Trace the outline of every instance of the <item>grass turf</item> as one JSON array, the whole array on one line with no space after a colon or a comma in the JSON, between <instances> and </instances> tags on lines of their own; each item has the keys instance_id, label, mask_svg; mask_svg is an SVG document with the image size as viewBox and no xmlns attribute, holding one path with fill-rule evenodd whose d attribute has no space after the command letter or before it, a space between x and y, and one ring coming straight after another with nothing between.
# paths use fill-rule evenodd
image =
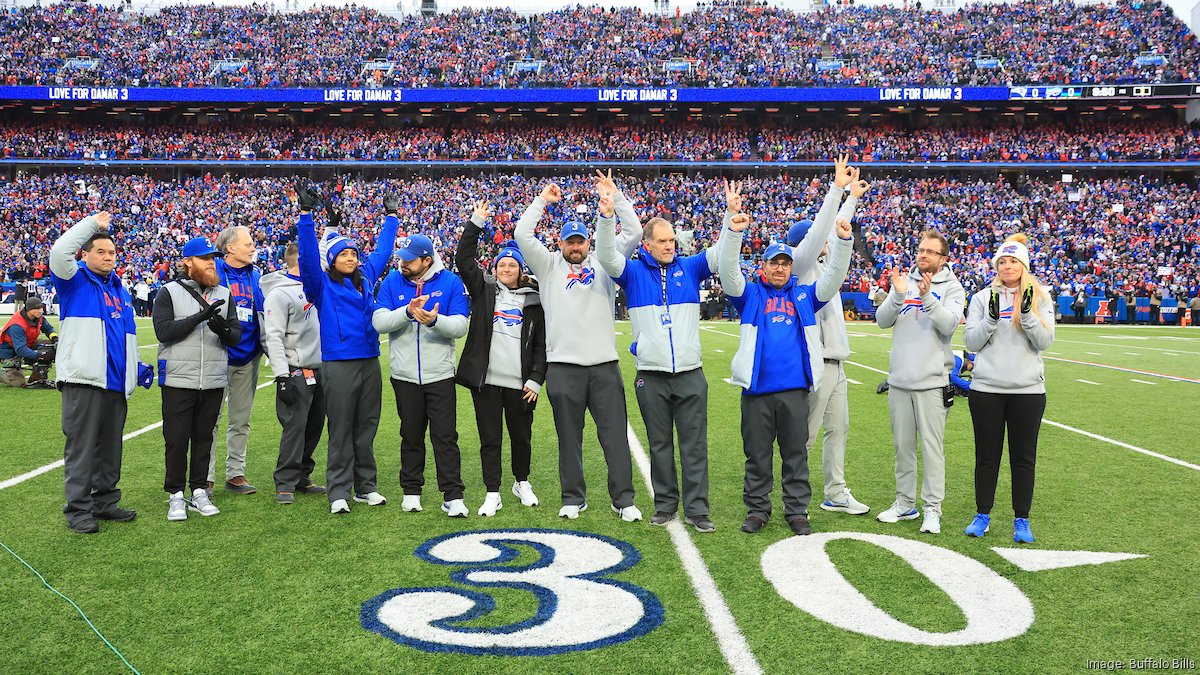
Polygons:
<instances>
[{"instance_id":1,"label":"grass turf","mask_svg":"<svg viewBox=\"0 0 1200 675\"><path fill-rule=\"evenodd\" d=\"M506 506L491 520L473 514L484 496L470 398L460 389L458 424L470 518L451 521L440 512L430 456L423 514L399 511L398 425L391 388L385 386L376 452L385 507L356 506L348 517L331 517L324 497L299 496L292 507L275 505L270 484L278 435L272 391L260 391L253 414L248 474L261 491L249 497L217 491L221 516L166 522L161 432L155 429L125 443L122 504L140 511L134 524L102 523L100 536L75 536L63 525L60 469L0 491L0 538L80 604L110 640L143 672L190 670L247 672L320 671L709 672L728 669L666 531L620 521L608 510L603 463L590 422L584 438L591 509L574 522L559 520L555 442L548 401L542 400L536 417L533 480L543 506L527 510L502 487ZM1196 471L1052 426L1042 426L1033 521L1037 549L1148 553L1147 559L1034 573L1022 572L989 549L1012 545L1008 474L1002 469L992 532L981 542L960 535L973 513L973 443L966 401L959 398L946 424L947 493L942 536L917 535L918 521L885 526L872 518L893 499L892 453L886 398L873 393L887 366L887 334L865 323L851 326L854 365L847 365L852 422L846 468L848 483L873 514L855 517L817 510L822 487L819 442L810 460L814 493L813 526L816 532L861 531L919 539L979 560L1019 586L1033 603L1037 619L1027 633L1003 642L965 647L927 647L884 641L833 627L789 605L762 575L759 560L766 547L791 535L780 517L754 537L740 533L742 464L737 388L724 383L737 343L735 324L715 322L701 332L708 380L711 502L717 533L692 536L760 665L770 673L834 664L849 671L1050 671L1083 669L1087 660L1198 656L1190 627L1200 620L1200 598L1187 582L1200 549L1191 526L1200 514ZM614 577L650 589L664 604L665 623L644 637L602 649L541 658L434 654L398 645L360 627L361 603L392 588L450 585L451 567L428 564L412 554L427 539L463 530L525 527L592 532L627 541L640 551L641 562ZM1190 440L1200 407L1200 385L1061 361L1047 361L1048 419L1197 464L1200 452ZM122 666L72 610L7 554L0 555L1 660L4 672L114 672ZM837 541L827 549L846 577L879 607L920 629L943 632L961 629L967 621L951 599L897 555L863 542ZM1200 330L1059 326L1055 357L1199 379ZM62 458L58 393L2 389L0 403L14 422L0 455L0 481ZM498 625L527 619L536 609L530 593L496 590L497 610L474 625ZM130 403L127 434L161 420L158 392L138 390ZM646 444L634 397L629 324L617 324L632 427ZM653 504L637 474L638 504L648 518ZM154 342L147 322L141 321L142 344Z\"/></svg>"}]
</instances>

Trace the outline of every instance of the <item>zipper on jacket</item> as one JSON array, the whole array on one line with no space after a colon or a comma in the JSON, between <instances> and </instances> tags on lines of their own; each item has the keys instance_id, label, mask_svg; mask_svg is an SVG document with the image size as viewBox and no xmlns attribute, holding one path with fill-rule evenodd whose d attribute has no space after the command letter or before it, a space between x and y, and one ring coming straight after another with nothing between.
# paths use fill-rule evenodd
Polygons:
<instances>
[{"instance_id":1,"label":"zipper on jacket","mask_svg":"<svg viewBox=\"0 0 1200 675\"><path fill-rule=\"evenodd\" d=\"M670 318L670 312L667 288L667 274L666 267L660 265L660 276L663 301L665 314ZM668 339L671 356L671 371L674 375L676 371L676 362L675 351L673 341L673 321L667 325Z\"/></svg>"}]
</instances>

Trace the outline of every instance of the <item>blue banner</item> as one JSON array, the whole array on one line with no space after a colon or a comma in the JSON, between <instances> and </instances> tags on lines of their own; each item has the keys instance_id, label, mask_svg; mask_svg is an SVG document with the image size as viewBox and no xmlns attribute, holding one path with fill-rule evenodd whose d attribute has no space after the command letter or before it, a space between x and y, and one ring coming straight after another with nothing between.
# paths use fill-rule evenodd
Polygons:
<instances>
[{"instance_id":1,"label":"blue banner","mask_svg":"<svg viewBox=\"0 0 1200 675\"><path fill-rule=\"evenodd\" d=\"M169 88L0 86L0 100L201 103L322 103L343 104L392 103L717 103L810 102L861 102L884 101L907 102L943 101L1007 101L1011 97L1009 87L777 88L705 88L659 87L565 89L415 89L393 88L365 89L341 88L314 89Z\"/></svg>"}]
</instances>

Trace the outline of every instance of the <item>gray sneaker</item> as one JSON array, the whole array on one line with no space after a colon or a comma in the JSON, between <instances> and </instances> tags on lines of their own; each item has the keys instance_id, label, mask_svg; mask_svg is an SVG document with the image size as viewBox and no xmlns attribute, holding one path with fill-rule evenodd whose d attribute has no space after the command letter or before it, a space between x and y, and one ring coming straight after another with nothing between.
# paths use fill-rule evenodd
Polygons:
<instances>
[{"instance_id":1,"label":"gray sneaker","mask_svg":"<svg viewBox=\"0 0 1200 675\"><path fill-rule=\"evenodd\" d=\"M657 511L650 519L650 524L657 526L665 526L676 518L676 512L667 512Z\"/></svg>"},{"instance_id":2,"label":"gray sneaker","mask_svg":"<svg viewBox=\"0 0 1200 675\"><path fill-rule=\"evenodd\" d=\"M693 526L696 531L703 533L710 533L716 530L715 525L708 515L706 514L693 517L685 517L685 522Z\"/></svg>"},{"instance_id":3,"label":"gray sneaker","mask_svg":"<svg viewBox=\"0 0 1200 675\"><path fill-rule=\"evenodd\" d=\"M194 511L198 512L203 516L212 516L220 513L219 509L212 504L205 490L201 488L197 488L193 492L191 500L188 503L188 509Z\"/></svg>"}]
</instances>

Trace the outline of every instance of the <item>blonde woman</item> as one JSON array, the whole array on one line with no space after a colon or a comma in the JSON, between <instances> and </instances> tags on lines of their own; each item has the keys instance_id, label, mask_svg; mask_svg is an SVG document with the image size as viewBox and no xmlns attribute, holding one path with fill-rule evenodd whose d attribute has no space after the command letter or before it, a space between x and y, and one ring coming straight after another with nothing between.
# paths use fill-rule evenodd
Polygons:
<instances>
[{"instance_id":1,"label":"blonde woman","mask_svg":"<svg viewBox=\"0 0 1200 675\"><path fill-rule=\"evenodd\" d=\"M1029 267L1028 239L1022 234L1011 235L999 248L992 260L996 274L990 286L976 293L970 301L964 336L967 349L977 353L969 402L973 423L976 448L975 488L978 514L966 529L967 536L982 537L989 528L1006 428L1008 433L1015 543L1030 543L1034 541L1028 521L1033 495L1038 433L1046 402L1042 353L1052 344L1054 337L1054 308L1049 294L1031 273Z\"/></svg>"}]
</instances>

